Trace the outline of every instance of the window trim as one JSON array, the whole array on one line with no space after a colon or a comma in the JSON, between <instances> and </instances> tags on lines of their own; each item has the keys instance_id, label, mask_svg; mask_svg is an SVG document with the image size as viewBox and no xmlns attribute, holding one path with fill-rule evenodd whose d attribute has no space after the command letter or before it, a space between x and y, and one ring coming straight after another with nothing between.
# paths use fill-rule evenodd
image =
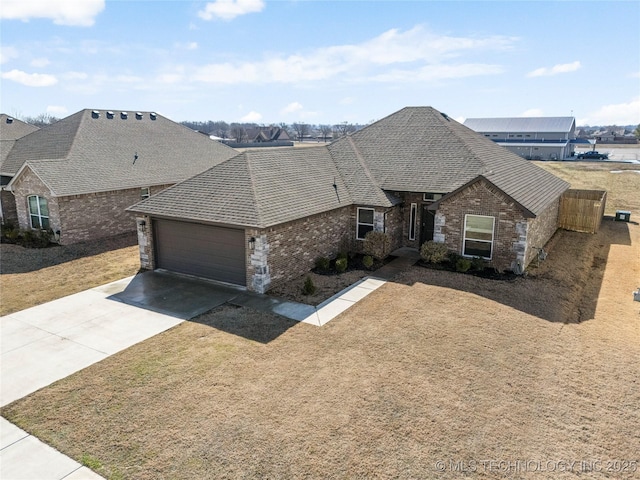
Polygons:
<instances>
[{"instance_id":1,"label":"window trim","mask_svg":"<svg viewBox=\"0 0 640 480\"><path fill-rule=\"evenodd\" d=\"M50 228L50 215L43 215L41 211L41 200L44 200L47 206L48 211L48 201L46 197L42 197L38 195L28 195L27 198L27 205L29 213L30 228L35 229L45 230ZM36 198L37 213L33 213L31 209L31 198ZM38 227L33 227L33 221L34 217L37 218ZM47 226L43 226L43 219L46 219Z\"/></svg>"},{"instance_id":2,"label":"window trim","mask_svg":"<svg viewBox=\"0 0 640 480\"><path fill-rule=\"evenodd\" d=\"M356 240L364 240L364 237L359 237L359 230L361 225L366 226L371 226L371 231L375 231L375 209L367 207L357 207L356 224ZM372 223L365 223L360 221L360 211L363 210L371 211L373 213L372 218Z\"/></svg>"},{"instance_id":3,"label":"window trim","mask_svg":"<svg viewBox=\"0 0 640 480\"><path fill-rule=\"evenodd\" d=\"M416 236L417 209L417 204L415 203L411 203L410 208L410 222L408 236L409 240L415 240Z\"/></svg>"},{"instance_id":4,"label":"window trim","mask_svg":"<svg viewBox=\"0 0 640 480\"><path fill-rule=\"evenodd\" d=\"M140 191L140 196L142 200L144 200L150 197L150 187L142 187Z\"/></svg>"},{"instance_id":5,"label":"window trim","mask_svg":"<svg viewBox=\"0 0 640 480\"><path fill-rule=\"evenodd\" d=\"M492 225L491 240L489 241L486 240L470 239L476 242L486 243L490 243L490 254L488 257L484 256L480 257L486 260L492 260L493 256L493 248L495 240L495 232L496 218L495 216L475 214L465 214L463 230L462 255L463 257L472 258L476 257L478 255L469 255L465 253L466 248L467 234L467 221L468 217L475 217L492 218Z\"/></svg>"}]
</instances>

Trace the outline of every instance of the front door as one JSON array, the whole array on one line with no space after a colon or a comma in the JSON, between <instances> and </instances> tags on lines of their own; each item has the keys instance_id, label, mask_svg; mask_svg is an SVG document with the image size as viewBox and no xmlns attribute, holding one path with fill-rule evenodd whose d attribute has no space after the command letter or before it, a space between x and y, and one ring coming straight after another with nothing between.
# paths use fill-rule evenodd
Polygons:
<instances>
[{"instance_id":1,"label":"front door","mask_svg":"<svg viewBox=\"0 0 640 480\"><path fill-rule=\"evenodd\" d=\"M428 210L429 204L422 204L421 218L420 241L420 245L428 241L433 240L434 232L434 228L435 212Z\"/></svg>"}]
</instances>

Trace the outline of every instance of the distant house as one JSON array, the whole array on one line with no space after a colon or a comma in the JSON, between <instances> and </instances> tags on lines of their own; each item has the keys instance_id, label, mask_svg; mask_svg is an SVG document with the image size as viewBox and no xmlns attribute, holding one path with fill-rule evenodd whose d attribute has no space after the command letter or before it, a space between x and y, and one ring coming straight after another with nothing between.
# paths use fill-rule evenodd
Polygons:
<instances>
[{"instance_id":1,"label":"distant house","mask_svg":"<svg viewBox=\"0 0 640 480\"><path fill-rule=\"evenodd\" d=\"M258 143L270 142L285 141L292 141L287 131L280 127L274 126L270 126L268 127L260 127L248 128L246 129L248 141Z\"/></svg>"},{"instance_id":2,"label":"distant house","mask_svg":"<svg viewBox=\"0 0 640 480\"><path fill-rule=\"evenodd\" d=\"M470 118L465 121L464 125L481 134L525 159L534 160L561 160L573 156L576 139L575 131L576 127L574 117L512 117L510 118Z\"/></svg>"},{"instance_id":3,"label":"distant house","mask_svg":"<svg viewBox=\"0 0 640 480\"><path fill-rule=\"evenodd\" d=\"M13 196L7 191L4 188L15 174L19 166L12 165L7 162L7 158L15 143L18 139L23 137L38 130L39 128L14 118L5 114L0 114L0 217L3 222L7 219L16 219L17 217Z\"/></svg>"},{"instance_id":4,"label":"distant house","mask_svg":"<svg viewBox=\"0 0 640 480\"><path fill-rule=\"evenodd\" d=\"M343 250L362 251L364 238L369 231L385 231L395 248L403 246L417 248L429 239L440 242L466 258L481 257L498 270L519 270L529 264L557 229L560 198L569 185L564 181L503 148L431 107L408 107L330 144L307 149L255 150L244 152L129 208L137 217L142 268L161 268L239 285L261 293L311 270L317 257L332 257Z\"/></svg>"},{"instance_id":5,"label":"distant house","mask_svg":"<svg viewBox=\"0 0 640 480\"><path fill-rule=\"evenodd\" d=\"M15 208L15 219L22 229L51 229L59 243L66 244L105 237L136 230L134 217L126 208L178 182L193 176L236 155L236 151L153 112L135 112L91 110L83 110L17 140L3 162L3 172L12 177L4 189L11 193Z\"/></svg>"}]
</instances>

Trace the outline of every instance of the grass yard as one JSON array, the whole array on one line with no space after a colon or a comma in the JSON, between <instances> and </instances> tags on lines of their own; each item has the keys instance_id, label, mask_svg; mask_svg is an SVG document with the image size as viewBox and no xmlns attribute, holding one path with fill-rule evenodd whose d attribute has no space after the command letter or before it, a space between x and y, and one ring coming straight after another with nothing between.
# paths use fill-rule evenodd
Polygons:
<instances>
[{"instance_id":1,"label":"grass yard","mask_svg":"<svg viewBox=\"0 0 640 480\"><path fill-rule=\"evenodd\" d=\"M135 235L126 234L109 239L66 246L55 246L43 249L29 249L13 244L0 244L0 315L5 315L133 275L140 269L139 254Z\"/></svg>"},{"instance_id":2,"label":"grass yard","mask_svg":"<svg viewBox=\"0 0 640 480\"><path fill-rule=\"evenodd\" d=\"M2 408L1 415L64 453L111 479L276 478L616 478L640 477L640 303L632 302L631 291L640 283L640 225L606 220L596 235L561 231L550 241L548 259L530 271L529 277L503 282L414 266L321 328L227 305L176 327ZM608 178L602 170L579 169L574 188L608 188L597 183ZM609 197L639 203L639 188L633 193L616 182ZM563 166L557 171L570 177L574 171ZM265 343L274 329L284 333Z\"/></svg>"},{"instance_id":3,"label":"grass yard","mask_svg":"<svg viewBox=\"0 0 640 480\"><path fill-rule=\"evenodd\" d=\"M535 164L556 175L570 183L572 188L583 189L607 190L607 201L605 213L609 215L614 215L616 210L628 210L635 214L636 222L640 216L640 164L635 164L608 162L534 162Z\"/></svg>"}]
</instances>

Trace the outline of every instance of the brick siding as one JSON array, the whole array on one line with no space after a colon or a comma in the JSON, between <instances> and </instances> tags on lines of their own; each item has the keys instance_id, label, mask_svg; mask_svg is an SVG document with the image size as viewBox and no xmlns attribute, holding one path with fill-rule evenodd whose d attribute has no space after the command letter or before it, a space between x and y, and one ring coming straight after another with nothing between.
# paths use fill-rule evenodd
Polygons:
<instances>
[{"instance_id":1,"label":"brick siding","mask_svg":"<svg viewBox=\"0 0 640 480\"><path fill-rule=\"evenodd\" d=\"M525 266L537 257L538 253L538 249L533 247L543 248L556 231L558 227L558 223L560 196L558 199L550 204L547 208L534 219L528 219L527 238L527 247L525 255Z\"/></svg>"},{"instance_id":2,"label":"brick siding","mask_svg":"<svg viewBox=\"0 0 640 480\"><path fill-rule=\"evenodd\" d=\"M2 206L2 210L0 213L2 217L2 222L11 222L18 223L18 217L15 198L11 192L4 190L0 190L0 202Z\"/></svg>"},{"instance_id":3,"label":"brick siding","mask_svg":"<svg viewBox=\"0 0 640 480\"><path fill-rule=\"evenodd\" d=\"M89 240L103 238L123 233L136 231L135 215L124 210L141 200L141 189L137 188L60 197L52 197L48 188L27 167L13 187L15 193L18 221L21 228L25 229L30 227L27 197L31 195L38 195L47 198L50 216L50 226L53 231L60 231L59 243L64 245ZM156 194L171 185L150 187L150 194Z\"/></svg>"}]
</instances>

